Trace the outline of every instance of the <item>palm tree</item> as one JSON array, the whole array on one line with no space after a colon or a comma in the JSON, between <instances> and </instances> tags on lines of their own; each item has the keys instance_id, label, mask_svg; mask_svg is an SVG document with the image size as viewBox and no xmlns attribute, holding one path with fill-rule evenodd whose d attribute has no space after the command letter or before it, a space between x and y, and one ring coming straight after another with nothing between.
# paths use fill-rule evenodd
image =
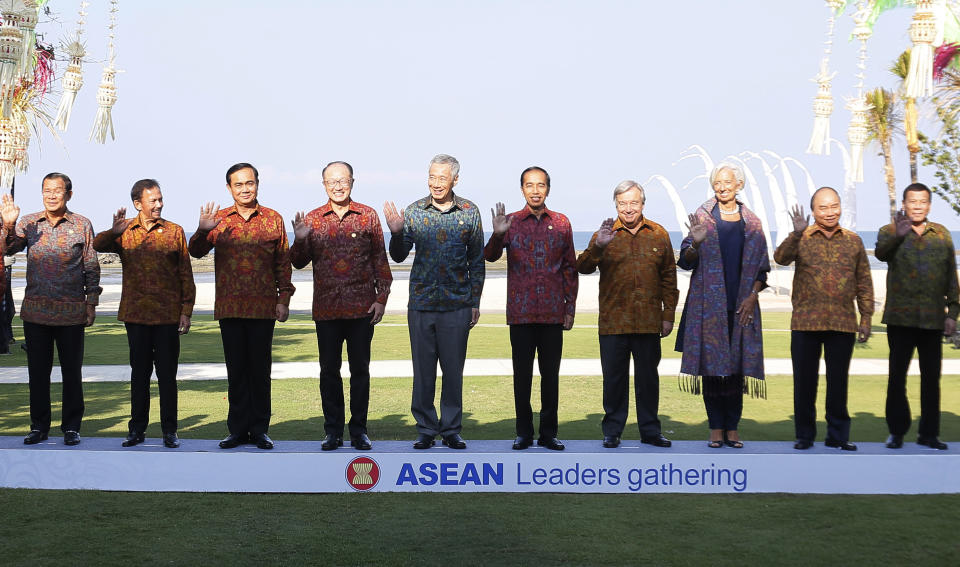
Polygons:
<instances>
[{"instance_id":1,"label":"palm tree","mask_svg":"<svg viewBox=\"0 0 960 567\"><path fill-rule=\"evenodd\" d=\"M892 148L894 134L902 132L902 115L898 107L898 98L893 92L879 87L866 94L867 103L871 107L867 114L869 141L875 141L879 144L884 160L884 171L889 197L891 222L893 222L896 212L896 203L897 193L893 163Z\"/></svg>"}]
</instances>

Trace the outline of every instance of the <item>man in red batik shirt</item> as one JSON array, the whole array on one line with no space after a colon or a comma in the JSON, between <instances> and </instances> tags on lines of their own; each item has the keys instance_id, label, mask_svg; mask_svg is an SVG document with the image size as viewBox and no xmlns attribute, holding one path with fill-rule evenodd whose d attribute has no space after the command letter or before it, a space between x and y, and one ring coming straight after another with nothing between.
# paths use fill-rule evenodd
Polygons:
<instances>
[{"instance_id":1,"label":"man in red batik shirt","mask_svg":"<svg viewBox=\"0 0 960 567\"><path fill-rule=\"evenodd\" d=\"M215 262L216 292L214 318L219 321L227 371L229 407L227 421L229 435L219 443L221 448L230 449L249 442L261 449L273 449L273 443L267 434L271 414L270 392L271 354L273 333L276 321L286 321L289 314L289 301L296 288L292 284L288 245L283 219L278 212L260 205L257 198L259 182L258 171L250 163L239 163L230 167L226 174L227 187L233 197L234 205L222 210L211 202L202 207L197 231L190 239L188 250L193 257L201 258L216 246Z\"/></svg>"},{"instance_id":2,"label":"man in red batik shirt","mask_svg":"<svg viewBox=\"0 0 960 567\"><path fill-rule=\"evenodd\" d=\"M297 213L293 222L295 240L291 250L291 262L299 270L312 261L314 278L313 313L317 334L320 370L320 388L326 438L320 447L326 452L343 445L345 407L341 374L343 344L346 340L350 372L350 394L351 416L349 427L351 446L359 450L372 449L366 426L369 397L369 372L370 348L375 326L382 318L393 278L387 260L381 223L375 209L352 200L353 168L347 162L333 161L323 169L322 176L328 199L327 203L307 214Z\"/></svg>"}]
</instances>

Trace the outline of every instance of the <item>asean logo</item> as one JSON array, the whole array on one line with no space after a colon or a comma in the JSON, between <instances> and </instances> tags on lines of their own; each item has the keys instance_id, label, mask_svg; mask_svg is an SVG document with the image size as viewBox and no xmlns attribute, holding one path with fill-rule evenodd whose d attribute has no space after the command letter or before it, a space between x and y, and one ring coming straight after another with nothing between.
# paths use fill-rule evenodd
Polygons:
<instances>
[{"instance_id":1,"label":"asean logo","mask_svg":"<svg viewBox=\"0 0 960 567\"><path fill-rule=\"evenodd\" d=\"M349 462L346 468L346 480L356 491L366 491L370 490L376 486L380 477L380 467L374 460L368 457L357 457Z\"/></svg>"}]
</instances>

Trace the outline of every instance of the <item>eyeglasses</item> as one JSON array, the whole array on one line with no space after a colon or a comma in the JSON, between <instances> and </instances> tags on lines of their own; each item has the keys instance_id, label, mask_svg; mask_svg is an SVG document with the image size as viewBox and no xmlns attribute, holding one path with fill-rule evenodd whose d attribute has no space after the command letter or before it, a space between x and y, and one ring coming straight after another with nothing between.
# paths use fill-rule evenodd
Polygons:
<instances>
[{"instance_id":1,"label":"eyeglasses","mask_svg":"<svg viewBox=\"0 0 960 567\"><path fill-rule=\"evenodd\" d=\"M66 190L52 189L42 189L42 196L62 196L66 194Z\"/></svg>"},{"instance_id":2,"label":"eyeglasses","mask_svg":"<svg viewBox=\"0 0 960 567\"><path fill-rule=\"evenodd\" d=\"M353 182L353 179L338 179L334 180L324 180L323 183L327 188L346 188L351 186Z\"/></svg>"}]
</instances>

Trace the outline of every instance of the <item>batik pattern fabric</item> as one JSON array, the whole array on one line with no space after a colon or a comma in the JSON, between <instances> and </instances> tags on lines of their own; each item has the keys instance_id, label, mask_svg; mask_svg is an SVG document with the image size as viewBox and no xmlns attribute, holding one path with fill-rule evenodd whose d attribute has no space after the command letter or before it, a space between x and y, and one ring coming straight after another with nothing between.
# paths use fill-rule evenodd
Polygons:
<instances>
[{"instance_id":1,"label":"batik pattern fabric","mask_svg":"<svg viewBox=\"0 0 960 567\"><path fill-rule=\"evenodd\" d=\"M590 274L600 269L599 293L599 335L661 333L663 321L674 322L679 293L677 286L676 263L669 235L661 225L644 218L634 235L617 219L613 225L614 239L602 249L596 246L597 233L592 236L589 247L577 257L577 271L582 274Z\"/></svg>"},{"instance_id":2,"label":"batik pattern fabric","mask_svg":"<svg viewBox=\"0 0 960 567\"><path fill-rule=\"evenodd\" d=\"M27 248L26 286L20 314L23 321L50 326L68 326L85 324L87 305L97 305L102 291L100 284L100 268L93 245L93 234L92 225L88 219L78 214L68 211L54 225L49 222L44 211L26 215L19 220L13 234L7 237L7 254L14 254Z\"/></svg>"},{"instance_id":3,"label":"batik pattern fabric","mask_svg":"<svg viewBox=\"0 0 960 567\"><path fill-rule=\"evenodd\" d=\"M675 349L682 352L680 383L683 390L699 395L704 377L728 377L738 375L745 376L744 385L754 397L766 397L761 315L758 303L752 314L754 320L746 326L740 325L737 315L731 334L728 323L727 287L715 213L718 201L712 198L698 208L694 214L707 230L706 238L698 247L698 259L691 275L688 292ZM740 280L736 282L738 307L751 294L756 281L765 282L770 268L767 244L759 218L741 203L740 212L743 222L744 240L740 266ZM683 256L686 249L692 245L692 237L688 235L681 243L681 267L685 267Z\"/></svg>"},{"instance_id":4,"label":"batik pattern fabric","mask_svg":"<svg viewBox=\"0 0 960 567\"><path fill-rule=\"evenodd\" d=\"M137 216L118 237L114 235L112 229L97 234L94 240L94 249L99 252L119 254L122 265L122 290L117 319L129 323L148 325L161 325L178 324L181 316L191 317L196 297L196 289L193 278L192 267L184 232L181 226L160 218L148 230Z\"/></svg>"},{"instance_id":5,"label":"batik pattern fabric","mask_svg":"<svg viewBox=\"0 0 960 567\"><path fill-rule=\"evenodd\" d=\"M381 223L375 209L351 200L342 220L328 203L308 213L303 222L310 229L307 238L295 240L290 251L293 267L300 269L312 262L313 276L313 297L312 314L314 320L356 319L368 316L370 307L375 303L386 304L393 279L387 259Z\"/></svg>"},{"instance_id":6,"label":"batik pattern fabric","mask_svg":"<svg viewBox=\"0 0 960 567\"><path fill-rule=\"evenodd\" d=\"M792 232L775 251L774 258L777 263L785 266L795 262L793 282L791 331L833 331L855 333L859 330L854 304L862 317L870 318L874 311L874 296L869 263L861 238L854 232L838 226L830 236L819 225L811 225L799 234Z\"/></svg>"},{"instance_id":7,"label":"batik pattern fabric","mask_svg":"<svg viewBox=\"0 0 960 567\"><path fill-rule=\"evenodd\" d=\"M511 224L506 233L500 236L492 235L484 249L484 256L487 261L493 262L499 260L506 248L507 262L507 295L506 316L508 325L521 324L563 324L566 315L574 316L579 283L576 268L576 256L570 223L566 215L544 208L539 219L528 206L523 209L510 214Z\"/></svg>"},{"instance_id":8,"label":"batik pattern fabric","mask_svg":"<svg viewBox=\"0 0 960 567\"><path fill-rule=\"evenodd\" d=\"M880 228L875 252L876 258L888 263L886 294L882 324L936 330L943 330L945 317L956 319L960 310L958 299L958 281L955 251L950 233L943 225L928 222L922 234L918 235L912 230L902 239L898 238L893 223Z\"/></svg>"},{"instance_id":9,"label":"batik pattern fabric","mask_svg":"<svg viewBox=\"0 0 960 567\"><path fill-rule=\"evenodd\" d=\"M290 263L288 241L282 217L277 211L258 205L246 221L239 213L235 205L216 213L217 225L207 233L197 232L190 239L188 250L193 257L201 258L215 247L215 303L214 316L216 320L228 318L276 319L277 305L288 305L295 288L291 282L292 267Z\"/></svg>"},{"instance_id":10,"label":"batik pattern fabric","mask_svg":"<svg viewBox=\"0 0 960 567\"><path fill-rule=\"evenodd\" d=\"M391 258L396 262L403 262L415 246L415 255L410 273L408 308L421 311L454 311L465 307L479 308L485 275L482 222L479 209L469 200L453 195L453 205L443 212L435 207L429 195L411 204L404 210L402 234L392 235L389 249Z\"/></svg>"}]
</instances>

